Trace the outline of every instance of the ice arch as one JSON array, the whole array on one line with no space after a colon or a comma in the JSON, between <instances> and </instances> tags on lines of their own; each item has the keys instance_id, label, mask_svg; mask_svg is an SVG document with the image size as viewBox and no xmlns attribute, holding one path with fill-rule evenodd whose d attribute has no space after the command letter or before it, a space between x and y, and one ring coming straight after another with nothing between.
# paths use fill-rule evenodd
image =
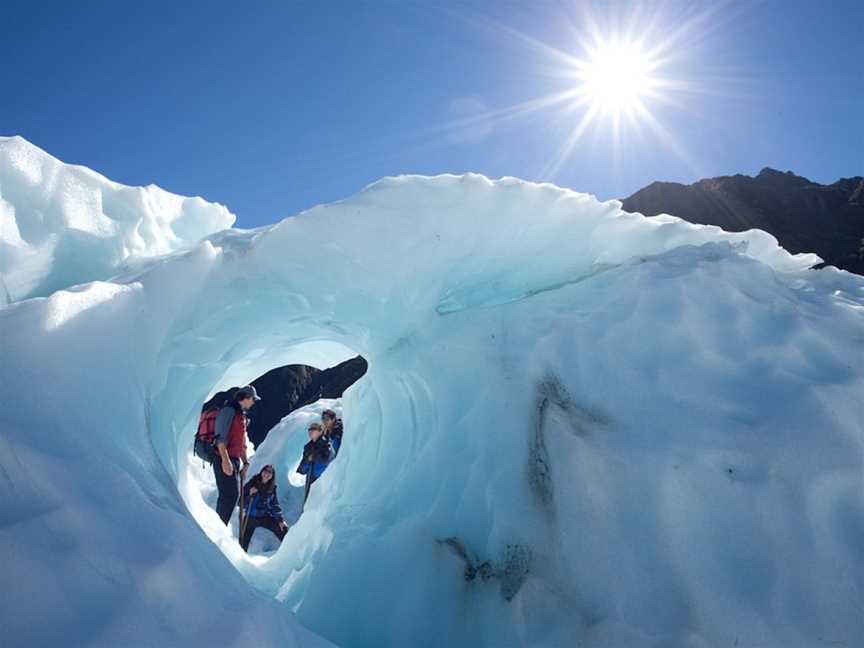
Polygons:
<instances>
[{"instance_id":1,"label":"ice arch","mask_svg":"<svg viewBox=\"0 0 864 648\"><path fill-rule=\"evenodd\" d=\"M313 630L345 645L732 645L737 640L799 647L860 636L862 595L861 390L864 373L860 351L864 281L836 270L808 271L813 255L788 255L764 232L730 234L666 217L647 219L558 187L470 176L386 179L345 202L318 208L265 229L217 234L191 252L157 261L139 273L4 307L2 384L15 386L2 412L7 501L1 533L24 592L4 610L4 626L32 641L75 632L86 642L128 641L143 631L153 640L203 642L215 635L209 617L228 614L240 619L228 643L283 642L301 632L286 611ZM303 518L271 561L258 570L224 547L252 590L198 529L177 495L186 445L198 408L212 386L314 353L332 361L351 350L369 359L370 373L344 399L350 414L346 444ZM56 620L50 628L26 624L40 613Z\"/></svg>"}]
</instances>

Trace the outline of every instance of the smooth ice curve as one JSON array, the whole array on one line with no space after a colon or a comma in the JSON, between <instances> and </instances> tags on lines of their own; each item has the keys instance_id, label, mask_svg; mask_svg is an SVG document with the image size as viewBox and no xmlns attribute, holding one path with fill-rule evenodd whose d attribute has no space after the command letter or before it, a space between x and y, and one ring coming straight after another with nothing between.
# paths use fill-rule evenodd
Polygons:
<instances>
[{"instance_id":1,"label":"smooth ice curve","mask_svg":"<svg viewBox=\"0 0 864 648\"><path fill-rule=\"evenodd\" d=\"M835 269L810 270L814 255L789 255L765 232L728 233L666 217L649 219L555 186L468 176L387 178L351 198L252 232L229 230L211 235L192 250L147 263L132 273L0 308L3 395L0 410L3 502L0 539L18 594L1 609L4 630L24 642L268 645L318 645L305 628L345 646L777 645L806 647L864 637L862 439L864 279ZM343 399L346 432L339 458L315 487L306 512L272 559L264 563L247 558L203 504L189 446L200 403L217 388L240 383L287 362L331 364L357 353L369 359L370 371ZM284 421L261 455L286 469L294 461L306 411ZM209 621L220 614L237 619L227 634Z\"/></svg>"}]
</instances>

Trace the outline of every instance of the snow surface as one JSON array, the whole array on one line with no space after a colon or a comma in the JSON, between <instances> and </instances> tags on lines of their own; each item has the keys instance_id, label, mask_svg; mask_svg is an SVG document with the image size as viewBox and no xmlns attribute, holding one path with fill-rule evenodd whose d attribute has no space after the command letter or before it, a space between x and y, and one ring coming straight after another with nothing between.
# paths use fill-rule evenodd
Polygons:
<instances>
[{"instance_id":1,"label":"snow surface","mask_svg":"<svg viewBox=\"0 0 864 648\"><path fill-rule=\"evenodd\" d=\"M45 296L57 290L88 281L107 279L146 258L173 252L196 243L205 236L231 226L236 218L223 206L169 193L156 186L132 187L116 183L85 167L65 164L20 137L0 137L0 305L34 296Z\"/></svg>"},{"instance_id":2,"label":"snow surface","mask_svg":"<svg viewBox=\"0 0 864 648\"><path fill-rule=\"evenodd\" d=\"M343 646L857 646L864 635L864 404L864 279L835 269L809 270L813 255L789 255L765 232L727 233L665 217L649 219L622 212L619 204L545 185L468 176L386 178L344 202L319 207L256 232L229 231L111 282L98 282L0 308L2 489L0 540L6 577L0 623L15 645L316 645L294 621ZM345 439L338 458L314 487L306 510L272 558L246 555L204 507L189 448L200 407L209 394L289 362L332 365L358 352L370 361L369 373L344 395ZM267 440L269 459L283 468L296 458L296 432Z\"/></svg>"}]
</instances>

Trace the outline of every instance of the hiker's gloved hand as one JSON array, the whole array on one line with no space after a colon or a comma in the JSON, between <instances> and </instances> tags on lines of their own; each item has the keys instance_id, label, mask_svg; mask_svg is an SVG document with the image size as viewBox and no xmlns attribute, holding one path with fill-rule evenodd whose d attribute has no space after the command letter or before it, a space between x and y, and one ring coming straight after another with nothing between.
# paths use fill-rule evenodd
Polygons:
<instances>
[{"instance_id":1,"label":"hiker's gloved hand","mask_svg":"<svg viewBox=\"0 0 864 648\"><path fill-rule=\"evenodd\" d=\"M250 495L255 495L257 492L257 488L255 487L251 487L250 490Z\"/></svg>"},{"instance_id":2,"label":"hiker's gloved hand","mask_svg":"<svg viewBox=\"0 0 864 648\"><path fill-rule=\"evenodd\" d=\"M222 469L223 473L227 476L232 476L234 472L234 467L232 463L229 459L223 458L222 461Z\"/></svg>"}]
</instances>

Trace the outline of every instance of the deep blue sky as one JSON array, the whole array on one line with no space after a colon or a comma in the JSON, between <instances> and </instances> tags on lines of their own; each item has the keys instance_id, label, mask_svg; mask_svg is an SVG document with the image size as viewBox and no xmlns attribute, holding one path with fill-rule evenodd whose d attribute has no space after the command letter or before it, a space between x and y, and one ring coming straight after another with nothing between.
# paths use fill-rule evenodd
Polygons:
<instances>
[{"instance_id":1,"label":"deep blue sky","mask_svg":"<svg viewBox=\"0 0 864 648\"><path fill-rule=\"evenodd\" d=\"M864 173L864 4L860 0L813 2L678 3L470 2L141 2L24 2L5 0L0 23L0 134L23 136L64 161L84 164L126 185L155 183L171 191L222 202L238 215L238 227L272 222L315 204L345 198L383 175L477 171L553 182L605 198L625 196L654 180L694 181L700 177L736 173L754 174L764 166L791 170L821 182ZM579 38L587 36L586 10L607 34L628 21L657 44L688 22L657 75L684 84L689 90L668 92L675 105L649 100L645 104L677 143L672 145L645 127L622 129L616 150L609 120L595 122L557 173L548 171L562 142L578 122L584 109L551 109L505 119L471 119L472 115L498 111L570 88L563 65L528 38L580 56Z\"/></svg>"}]
</instances>

